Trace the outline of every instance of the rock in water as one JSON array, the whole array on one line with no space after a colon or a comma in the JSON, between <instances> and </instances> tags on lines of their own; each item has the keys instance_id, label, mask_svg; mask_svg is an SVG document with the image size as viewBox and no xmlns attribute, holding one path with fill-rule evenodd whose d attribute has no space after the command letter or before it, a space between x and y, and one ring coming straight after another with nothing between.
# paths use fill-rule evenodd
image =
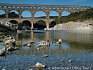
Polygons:
<instances>
[{"instance_id":1,"label":"rock in water","mask_svg":"<svg viewBox=\"0 0 93 70\"><path fill-rule=\"evenodd\" d=\"M40 67L45 68L46 66L41 63L37 62L35 65L35 67Z\"/></svg>"}]
</instances>

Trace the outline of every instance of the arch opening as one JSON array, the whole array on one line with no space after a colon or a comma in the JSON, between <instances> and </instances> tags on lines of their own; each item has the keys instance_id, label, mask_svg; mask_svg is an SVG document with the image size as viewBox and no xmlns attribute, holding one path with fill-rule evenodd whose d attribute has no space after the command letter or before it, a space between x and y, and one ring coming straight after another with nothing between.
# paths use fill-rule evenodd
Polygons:
<instances>
[{"instance_id":1,"label":"arch opening","mask_svg":"<svg viewBox=\"0 0 93 70\"><path fill-rule=\"evenodd\" d=\"M55 20L54 22L53 20L50 24L49 22L49 26L50 28L55 26L56 24Z\"/></svg>"},{"instance_id":2,"label":"arch opening","mask_svg":"<svg viewBox=\"0 0 93 70\"><path fill-rule=\"evenodd\" d=\"M13 24L17 24L19 23L15 20L10 20L9 22Z\"/></svg>"},{"instance_id":3,"label":"arch opening","mask_svg":"<svg viewBox=\"0 0 93 70\"><path fill-rule=\"evenodd\" d=\"M4 10L0 10L0 18L5 18L5 11Z\"/></svg>"},{"instance_id":4,"label":"arch opening","mask_svg":"<svg viewBox=\"0 0 93 70\"><path fill-rule=\"evenodd\" d=\"M15 14L19 14L19 12L15 10L11 10L10 12L14 12Z\"/></svg>"},{"instance_id":5,"label":"arch opening","mask_svg":"<svg viewBox=\"0 0 93 70\"><path fill-rule=\"evenodd\" d=\"M34 29L37 30L44 30L46 28L46 24L45 21L41 20L37 21L34 25Z\"/></svg>"},{"instance_id":6,"label":"arch opening","mask_svg":"<svg viewBox=\"0 0 93 70\"><path fill-rule=\"evenodd\" d=\"M26 10L22 12L21 17L24 18L31 18L32 16L30 11Z\"/></svg>"},{"instance_id":7,"label":"arch opening","mask_svg":"<svg viewBox=\"0 0 93 70\"><path fill-rule=\"evenodd\" d=\"M46 18L46 13L42 11L37 11L34 16L36 18Z\"/></svg>"},{"instance_id":8,"label":"arch opening","mask_svg":"<svg viewBox=\"0 0 93 70\"><path fill-rule=\"evenodd\" d=\"M31 22L27 20L25 20L22 22L23 26L23 30L26 30L24 29L29 30L31 29Z\"/></svg>"},{"instance_id":9,"label":"arch opening","mask_svg":"<svg viewBox=\"0 0 93 70\"><path fill-rule=\"evenodd\" d=\"M59 16L58 12L54 11L51 11L49 17L52 18L57 18Z\"/></svg>"},{"instance_id":10,"label":"arch opening","mask_svg":"<svg viewBox=\"0 0 93 70\"><path fill-rule=\"evenodd\" d=\"M19 16L19 15L18 11L14 10L12 10L8 13L8 17L11 18L18 18Z\"/></svg>"},{"instance_id":11,"label":"arch opening","mask_svg":"<svg viewBox=\"0 0 93 70\"><path fill-rule=\"evenodd\" d=\"M62 14L62 16L69 16L70 14L71 13L67 11L63 11Z\"/></svg>"}]
</instances>

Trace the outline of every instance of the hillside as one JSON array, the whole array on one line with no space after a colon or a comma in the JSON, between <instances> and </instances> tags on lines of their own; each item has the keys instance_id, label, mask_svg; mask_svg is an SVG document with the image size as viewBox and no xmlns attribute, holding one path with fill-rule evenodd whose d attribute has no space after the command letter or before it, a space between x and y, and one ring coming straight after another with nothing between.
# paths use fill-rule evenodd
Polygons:
<instances>
[{"instance_id":1,"label":"hillside","mask_svg":"<svg viewBox=\"0 0 93 70\"><path fill-rule=\"evenodd\" d=\"M73 13L68 16L63 16L60 18L58 19L60 20L56 19L55 18L55 22L59 24L60 23L64 23L72 21L76 21L74 22L79 21L85 21L87 19L93 19L93 8L89 9L88 10L79 12Z\"/></svg>"},{"instance_id":2,"label":"hillside","mask_svg":"<svg viewBox=\"0 0 93 70\"><path fill-rule=\"evenodd\" d=\"M85 32L91 33L89 32L93 33L93 8L90 9L89 9L85 11L73 13L68 16L62 17L58 20L57 18L54 22L56 22L56 25L53 27L49 29L52 30L68 30L73 31L71 30L78 31L80 32L80 30L82 34L82 31Z\"/></svg>"},{"instance_id":3,"label":"hillside","mask_svg":"<svg viewBox=\"0 0 93 70\"><path fill-rule=\"evenodd\" d=\"M85 20L87 21L79 22L81 21L75 22L73 21L65 23L55 25L53 29L59 30L63 29L61 30L76 30L89 29L87 30L91 29L89 30L93 29L93 20Z\"/></svg>"}]
</instances>

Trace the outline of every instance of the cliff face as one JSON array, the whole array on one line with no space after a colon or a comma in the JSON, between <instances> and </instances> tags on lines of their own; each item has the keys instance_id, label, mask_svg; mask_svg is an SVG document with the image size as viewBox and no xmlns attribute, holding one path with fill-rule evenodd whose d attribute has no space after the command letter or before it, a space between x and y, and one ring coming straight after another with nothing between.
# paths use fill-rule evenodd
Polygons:
<instances>
[{"instance_id":1,"label":"cliff face","mask_svg":"<svg viewBox=\"0 0 93 70\"><path fill-rule=\"evenodd\" d=\"M79 22L81 21L77 22L73 22L73 21L65 23L55 25L53 28L50 29L55 30L93 30L93 20L85 20L87 21Z\"/></svg>"}]
</instances>

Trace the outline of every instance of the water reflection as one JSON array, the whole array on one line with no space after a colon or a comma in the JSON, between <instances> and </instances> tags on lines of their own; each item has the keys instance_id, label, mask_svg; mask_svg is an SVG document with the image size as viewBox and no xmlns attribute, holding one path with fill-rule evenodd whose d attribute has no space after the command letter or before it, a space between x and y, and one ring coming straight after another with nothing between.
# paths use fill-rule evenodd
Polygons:
<instances>
[{"instance_id":1,"label":"water reflection","mask_svg":"<svg viewBox=\"0 0 93 70\"><path fill-rule=\"evenodd\" d=\"M77 50L82 52L83 51L89 51L87 52L91 51L89 52L93 51L93 44L80 43L72 42L70 42L70 49L73 50Z\"/></svg>"},{"instance_id":2,"label":"water reflection","mask_svg":"<svg viewBox=\"0 0 93 70\"><path fill-rule=\"evenodd\" d=\"M89 34L85 35L87 34L77 34L73 33L75 34L67 32L62 31L64 32L60 31L48 31L41 33L42 32L38 33L34 32L36 33L32 32L24 32L21 34L17 34L16 37L18 40L22 41L23 44L29 41L34 41L35 43L36 44L32 44L29 50L29 52L36 54L38 51L40 54L44 53L48 53L46 54L52 53L56 53L60 54L65 53L79 53L83 50L88 50L86 51L91 50L92 50L93 42L93 35ZM42 50L40 50L41 48L38 50L37 51L38 43L39 41L43 41L41 40L46 40L47 41L48 39L51 44L50 47L43 47ZM59 38L62 39L63 43L59 45L56 45L56 42Z\"/></svg>"},{"instance_id":3,"label":"water reflection","mask_svg":"<svg viewBox=\"0 0 93 70\"><path fill-rule=\"evenodd\" d=\"M83 34L77 33L73 33L66 31L56 31L55 30L54 35L57 40L58 37L63 38L61 39L67 41L71 42L75 42L84 43L93 44L93 33L89 34Z\"/></svg>"}]
</instances>

